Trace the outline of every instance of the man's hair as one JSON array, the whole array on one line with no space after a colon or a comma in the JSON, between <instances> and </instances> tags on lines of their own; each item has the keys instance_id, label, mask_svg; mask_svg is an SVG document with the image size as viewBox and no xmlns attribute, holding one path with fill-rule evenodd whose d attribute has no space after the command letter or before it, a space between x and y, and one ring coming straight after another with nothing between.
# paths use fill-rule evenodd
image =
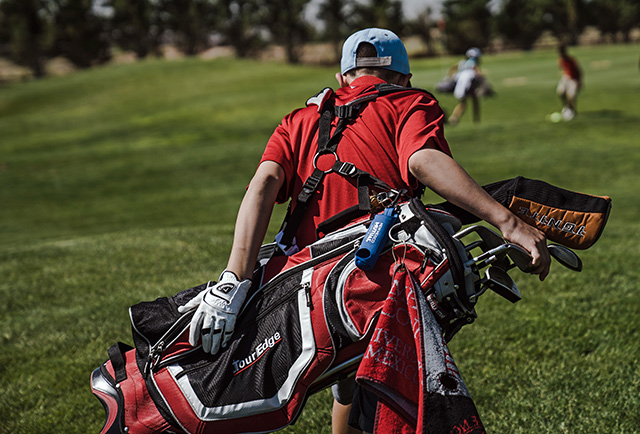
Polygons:
<instances>
[{"instance_id":1,"label":"man's hair","mask_svg":"<svg viewBox=\"0 0 640 434\"><path fill-rule=\"evenodd\" d=\"M364 75L371 75L382 79L390 83L398 83L404 76L404 74L384 68L374 67L359 67L347 71L345 75L352 77L356 77ZM378 57L377 50L373 44L366 42L361 42L358 47L356 53L356 58Z\"/></svg>"}]
</instances>

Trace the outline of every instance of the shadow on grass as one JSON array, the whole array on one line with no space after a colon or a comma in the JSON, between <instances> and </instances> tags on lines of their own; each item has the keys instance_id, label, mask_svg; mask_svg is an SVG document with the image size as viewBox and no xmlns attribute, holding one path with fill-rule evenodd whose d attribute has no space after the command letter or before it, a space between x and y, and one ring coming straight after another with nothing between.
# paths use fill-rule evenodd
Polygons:
<instances>
[{"instance_id":1,"label":"shadow on grass","mask_svg":"<svg viewBox=\"0 0 640 434\"><path fill-rule=\"evenodd\" d=\"M591 120L603 121L610 120L608 121L627 122L636 122L640 121L640 115L633 113L629 113L622 110L614 109L603 109L601 110L595 110L579 111L577 115L581 118Z\"/></svg>"}]
</instances>

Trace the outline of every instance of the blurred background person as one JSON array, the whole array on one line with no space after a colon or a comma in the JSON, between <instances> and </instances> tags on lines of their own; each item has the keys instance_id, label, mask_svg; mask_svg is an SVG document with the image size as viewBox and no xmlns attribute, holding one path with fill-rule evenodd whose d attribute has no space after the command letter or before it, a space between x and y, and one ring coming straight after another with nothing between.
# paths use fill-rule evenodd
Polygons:
<instances>
[{"instance_id":1,"label":"blurred background person","mask_svg":"<svg viewBox=\"0 0 640 434\"><path fill-rule=\"evenodd\" d=\"M465 54L465 59L459 62L455 76L455 86L453 89L453 96L460 101L454 108L448 122L452 125L456 125L466 110L468 97L472 102L473 118L474 122L480 122L480 112L479 97L492 94L491 87L482 75L479 67L480 59L482 54L480 49L474 47L467 50Z\"/></svg>"},{"instance_id":2,"label":"blurred background person","mask_svg":"<svg viewBox=\"0 0 640 434\"><path fill-rule=\"evenodd\" d=\"M561 70L562 74L557 86L556 91L562 102L563 106L561 113L562 118L568 121L574 118L576 114L576 109L577 97L582 86L582 72L576 59L568 54L565 44L561 44L558 48L559 53L558 64Z\"/></svg>"}]
</instances>

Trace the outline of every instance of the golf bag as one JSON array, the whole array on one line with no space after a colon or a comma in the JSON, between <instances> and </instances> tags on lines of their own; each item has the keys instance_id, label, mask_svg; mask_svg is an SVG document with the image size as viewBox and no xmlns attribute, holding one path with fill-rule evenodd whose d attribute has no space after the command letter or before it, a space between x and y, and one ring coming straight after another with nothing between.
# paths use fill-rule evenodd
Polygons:
<instances>
[{"instance_id":1,"label":"golf bag","mask_svg":"<svg viewBox=\"0 0 640 434\"><path fill-rule=\"evenodd\" d=\"M471 84L470 92L472 92L478 97L490 97L495 96L495 91L487 78L482 75L477 75ZM453 93L457 83L456 75L447 75L435 84L434 88L437 93Z\"/></svg>"},{"instance_id":2,"label":"golf bag","mask_svg":"<svg viewBox=\"0 0 640 434\"><path fill-rule=\"evenodd\" d=\"M402 261L424 288L447 287L447 297L457 299L457 308L473 313L473 303L468 302L476 281L469 267L463 264L464 247L450 235L460 228L458 220L443 211L428 210L417 200L399 206L398 222L391 232L391 238L404 241L393 252L391 240L387 243L373 270L364 271L355 265L355 253L367 231L369 220L357 222L325 237L292 256L275 256L256 269L253 288L237 322L232 342L214 356L188 344L188 327L192 313L181 315L176 310L206 287L202 285L183 291L172 297L137 304L130 309L135 350L118 343L109 350L109 360L93 373L92 388L103 404L112 423L109 432L149 433L153 432L200 433L268 432L282 428L295 420L307 396L353 373L368 344L370 334L389 291L394 263Z\"/></svg>"},{"instance_id":3,"label":"golf bag","mask_svg":"<svg viewBox=\"0 0 640 434\"><path fill-rule=\"evenodd\" d=\"M427 209L417 198L394 206L398 214L374 267L368 272L356 265L359 251L376 227L376 219L364 217L326 236L291 256L272 256L273 245L263 246L261 260L254 273L253 286L237 321L232 342L214 356L188 343L188 329L193 312L180 315L177 310L203 290L206 284L187 289L171 297L140 303L129 308L135 349L120 343L109 348L109 360L94 371L91 380L92 391L100 399L107 413L107 420L101 434L170 432L177 433L237 433L274 431L294 422L309 395L353 374L362 359L390 290L394 271L400 265L409 270L438 322L444 341L448 341L461 327L474 321L477 298L489 288L513 302L521 299L517 287L505 272L516 265L525 272L531 258L522 249L510 244L483 226L473 226L461 231L461 220L468 224L478 219L447 203ZM566 210L562 225L550 224L538 214L534 219L542 230L558 239L562 244L585 240L579 247L586 248L593 244L602 232L609 213L610 199L570 192L539 181L518 178L484 187L505 206L523 208L523 203L542 204L552 211ZM556 247L549 250L556 259L570 257L571 269L581 269L580 259ZM482 239L466 244L462 240L472 232ZM562 230L579 227L569 218L585 222L583 230ZM484 251L476 257L470 251L478 247ZM489 265L483 277L479 271Z\"/></svg>"}]
</instances>

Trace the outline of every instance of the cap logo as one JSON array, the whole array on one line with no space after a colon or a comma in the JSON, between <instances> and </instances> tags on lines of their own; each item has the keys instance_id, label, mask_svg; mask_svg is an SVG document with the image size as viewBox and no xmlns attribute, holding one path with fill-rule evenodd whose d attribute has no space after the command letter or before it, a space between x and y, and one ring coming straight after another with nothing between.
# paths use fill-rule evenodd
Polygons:
<instances>
[{"instance_id":1,"label":"cap logo","mask_svg":"<svg viewBox=\"0 0 640 434\"><path fill-rule=\"evenodd\" d=\"M390 66L392 63L392 56L387 56L385 57L366 57L356 59L356 67L375 67Z\"/></svg>"},{"instance_id":2,"label":"cap logo","mask_svg":"<svg viewBox=\"0 0 640 434\"><path fill-rule=\"evenodd\" d=\"M343 45L341 63L341 73L344 74L355 68L362 67L375 67L387 69L406 75L410 73L409 62L405 46L396 34L389 30L374 28L369 28L358 31L347 38ZM359 45L364 42L371 44L375 49L378 56L358 58L357 53Z\"/></svg>"}]
</instances>

